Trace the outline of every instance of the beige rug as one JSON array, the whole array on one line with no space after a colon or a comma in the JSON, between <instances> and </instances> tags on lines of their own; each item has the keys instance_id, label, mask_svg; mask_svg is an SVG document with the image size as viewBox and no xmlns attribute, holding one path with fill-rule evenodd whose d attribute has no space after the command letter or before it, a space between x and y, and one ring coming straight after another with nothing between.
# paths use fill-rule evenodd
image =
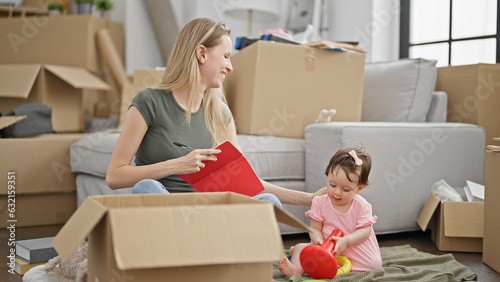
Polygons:
<instances>
[{"instance_id":1,"label":"beige rug","mask_svg":"<svg viewBox=\"0 0 500 282\"><path fill-rule=\"evenodd\" d=\"M477 279L477 275L473 273L470 269L456 261L451 254L441 255L435 255L418 251L409 245L402 245L404 246L382 247L381 250L383 264L382 269L358 273L354 272L336 276L335 278L328 281L350 281L354 282L367 281L464 281ZM308 276L301 277L297 275L286 277L278 270L278 263L274 263L274 267L273 282L293 282L304 281L312 279Z\"/></svg>"}]
</instances>

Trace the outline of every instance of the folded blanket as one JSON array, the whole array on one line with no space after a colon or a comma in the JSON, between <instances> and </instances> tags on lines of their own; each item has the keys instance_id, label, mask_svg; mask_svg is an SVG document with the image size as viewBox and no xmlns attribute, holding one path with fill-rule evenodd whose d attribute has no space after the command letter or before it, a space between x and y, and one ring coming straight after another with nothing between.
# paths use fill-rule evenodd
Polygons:
<instances>
[{"instance_id":1,"label":"folded blanket","mask_svg":"<svg viewBox=\"0 0 500 282\"><path fill-rule=\"evenodd\" d=\"M380 248L382 257L382 269L364 272L353 272L336 276L332 281L351 281L355 282L364 281L458 281L473 280L477 279L477 275L473 273L470 269L456 261L451 254L441 255L435 255L418 251L409 245L403 245L403 246L385 247ZM274 267L273 282L295 282L312 279L308 276L301 277L295 274L286 278L278 269L278 263L274 263Z\"/></svg>"}]
</instances>

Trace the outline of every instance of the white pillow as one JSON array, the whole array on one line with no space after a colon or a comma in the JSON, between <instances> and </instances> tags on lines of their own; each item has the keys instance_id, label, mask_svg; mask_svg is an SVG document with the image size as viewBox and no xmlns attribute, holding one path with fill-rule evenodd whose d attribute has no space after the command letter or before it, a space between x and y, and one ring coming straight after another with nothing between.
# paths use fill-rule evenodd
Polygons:
<instances>
[{"instance_id":1,"label":"white pillow","mask_svg":"<svg viewBox=\"0 0 500 282\"><path fill-rule=\"evenodd\" d=\"M32 268L26 272L23 276L22 281L25 282L56 282L63 281L64 276L63 276L62 272L59 268L55 268L54 270L50 272L46 272L44 268L46 266L44 265L39 265Z\"/></svg>"},{"instance_id":2,"label":"white pillow","mask_svg":"<svg viewBox=\"0 0 500 282\"><path fill-rule=\"evenodd\" d=\"M371 63L366 64L365 68L364 83L364 89L361 121L413 122L425 122L426 116L429 110L437 75L436 61L423 59L401 59L396 61Z\"/></svg>"}]
</instances>

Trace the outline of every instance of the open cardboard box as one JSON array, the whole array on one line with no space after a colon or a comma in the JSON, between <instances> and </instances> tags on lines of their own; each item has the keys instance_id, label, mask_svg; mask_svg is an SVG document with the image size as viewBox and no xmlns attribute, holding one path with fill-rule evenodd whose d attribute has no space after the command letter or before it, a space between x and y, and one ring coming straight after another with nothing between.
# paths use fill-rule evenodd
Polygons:
<instances>
[{"instance_id":1,"label":"open cardboard box","mask_svg":"<svg viewBox=\"0 0 500 282\"><path fill-rule=\"evenodd\" d=\"M281 259L285 253L278 226L277 221L308 231L308 227L288 213L268 203L230 192L219 193L197 193L154 195L121 195L88 197L55 237L53 244L63 260L67 260L88 235L88 281L112 281L116 276L145 281L158 281L166 278L170 281L272 281L272 263Z\"/></svg>"},{"instance_id":2,"label":"open cardboard box","mask_svg":"<svg viewBox=\"0 0 500 282\"><path fill-rule=\"evenodd\" d=\"M110 86L84 68L53 65L29 64L18 64L16 65L0 65L0 112L7 113L13 109L24 104L35 102L39 102L44 104L52 109L52 125L55 132L80 132L84 130L84 117L82 93L83 89L109 90Z\"/></svg>"},{"instance_id":3,"label":"open cardboard box","mask_svg":"<svg viewBox=\"0 0 500 282\"><path fill-rule=\"evenodd\" d=\"M496 145L487 147L491 149L486 150L485 163L485 191L484 214L484 230L483 253L483 262L490 266L498 272L500 272L500 245L498 242L500 235L500 225L498 224L500 215L500 174L498 173L500 170L500 147Z\"/></svg>"},{"instance_id":4,"label":"open cardboard box","mask_svg":"<svg viewBox=\"0 0 500 282\"><path fill-rule=\"evenodd\" d=\"M433 218L434 219L432 227L432 239L440 251L478 252L482 252L483 246L483 240L484 202L441 202L436 194L431 194L419 216L417 222L424 232Z\"/></svg>"},{"instance_id":5,"label":"open cardboard box","mask_svg":"<svg viewBox=\"0 0 500 282\"><path fill-rule=\"evenodd\" d=\"M0 41L0 63L5 64L40 64L61 65L82 68L91 72L109 84L113 84L109 69L103 64L105 57L97 48L97 33L106 28L119 58L123 61L125 51L123 23L112 21L102 17L90 15L76 14L75 15L47 16L0 18L0 38L5 39ZM83 106L86 114L98 114L94 105L107 103L110 111L117 114L120 94L119 90L113 87L105 91L83 88ZM40 0L24 0L23 6L35 7L47 13L47 3L54 1ZM73 1L65 0L69 12L77 4Z\"/></svg>"}]
</instances>

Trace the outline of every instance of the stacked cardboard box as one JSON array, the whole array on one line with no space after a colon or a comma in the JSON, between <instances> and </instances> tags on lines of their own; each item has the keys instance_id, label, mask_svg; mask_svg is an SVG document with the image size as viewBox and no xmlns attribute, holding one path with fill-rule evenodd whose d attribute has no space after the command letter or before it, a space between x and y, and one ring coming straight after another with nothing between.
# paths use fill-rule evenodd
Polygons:
<instances>
[{"instance_id":1,"label":"stacked cardboard box","mask_svg":"<svg viewBox=\"0 0 500 282\"><path fill-rule=\"evenodd\" d=\"M0 203L2 218L0 225L31 226L58 224L65 223L76 209L76 187L75 176L71 171L69 160L69 146L85 135L80 133L84 130L84 114L92 114L95 104L103 99L110 104L116 104L115 112L118 113L119 106L118 95L108 96L113 93L111 84L112 80L97 50L96 33L106 27L119 54L123 58L124 37L122 25L103 18L86 15L71 15L54 17L40 16L28 17L0 18L0 36L6 40L0 40L0 108L0 112L6 113L23 104L34 102L41 102L52 109L52 123L55 134L47 134L33 137L0 139L1 154L5 159L0 166L0 180L4 185L0 192ZM18 121L2 117L0 123L3 127Z\"/></svg>"},{"instance_id":2,"label":"stacked cardboard box","mask_svg":"<svg viewBox=\"0 0 500 282\"><path fill-rule=\"evenodd\" d=\"M46 64L79 68L87 70L93 75L112 85L112 79L102 60L97 48L96 39L96 33L100 30L105 28L109 30L112 40L121 58L123 58L124 50L124 40L123 25L103 18L86 15L68 15L70 16L47 17L42 16L5 19L0 19L0 37L7 39L0 41L0 64L10 65L17 64ZM82 91L82 101L83 107L78 111L82 113L93 114L95 104L99 101L105 101L112 106L110 111L118 114L119 106L119 95L115 88L92 88L85 85L74 86ZM0 84L5 83L5 79L0 76Z\"/></svg>"},{"instance_id":3,"label":"stacked cardboard box","mask_svg":"<svg viewBox=\"0 0 500 282\"><path fill-rule=\"evenodd\" d=\"M69 159L69 146L84 136L84 134L45 134L34 137L26 138L6 138L0 139L0 146L3 160L0 164L0 183L3 183L0 193L0 212L1 216L0 227L5 227L13 224L18 227L60 224L65 223L76 209L76 187L75 176L71 171Z\"/></svg>"},{"instance_id":4,"label":"stacked cardboard box","mask_svg":"<svg viewBox=\"0 0 500 282\"><path fill-rule=\"evenodd\" d=\"M500 235L500 225L498 224L500 213L500 207L499 203L500 199L500 174L498 173L500 170L500 146L498 146L500 139L495 142L496 144L492 146L488 146L486 153L485 172L485 186L484 221L483 263L485 263L500 273L500 245L498 242Z\"/></svg>"},{"instance_id":5,"label":"stacked cardboard box","mask_svg":"<svg viewBox=\"0 0 500 282\"><path fill-rule=\"evenodd\" d=\"M500 88L500 64L476 64L472 65L443 67L438 69L438 78L436 86L437 90L445 91L448 95L448 115L447 120L451 122L459 122L475 124L485 127L486 133L486 140L490 140L496 136L500 136L500 123L497 122L500 120Z\"/></svg>"},{"instance_id":6,"label":"stacked cardboard box","mask_svg":"<svg viewBox=\"0 0 500 282\"><path fill-rule=\"evenodd\" d=\"M237 129L240 134L267 135L295 138L304 138L304 128L309 124L314 123L322 109L336 109L337 113L334 117L333 121L361 121L365 53L359 52L344 52L275 42L259 41L243 49L231 57L232 64L234 71L228 74L224 82L224 87L228 102L235 119Z\"/></svg>"}]
</instances>

